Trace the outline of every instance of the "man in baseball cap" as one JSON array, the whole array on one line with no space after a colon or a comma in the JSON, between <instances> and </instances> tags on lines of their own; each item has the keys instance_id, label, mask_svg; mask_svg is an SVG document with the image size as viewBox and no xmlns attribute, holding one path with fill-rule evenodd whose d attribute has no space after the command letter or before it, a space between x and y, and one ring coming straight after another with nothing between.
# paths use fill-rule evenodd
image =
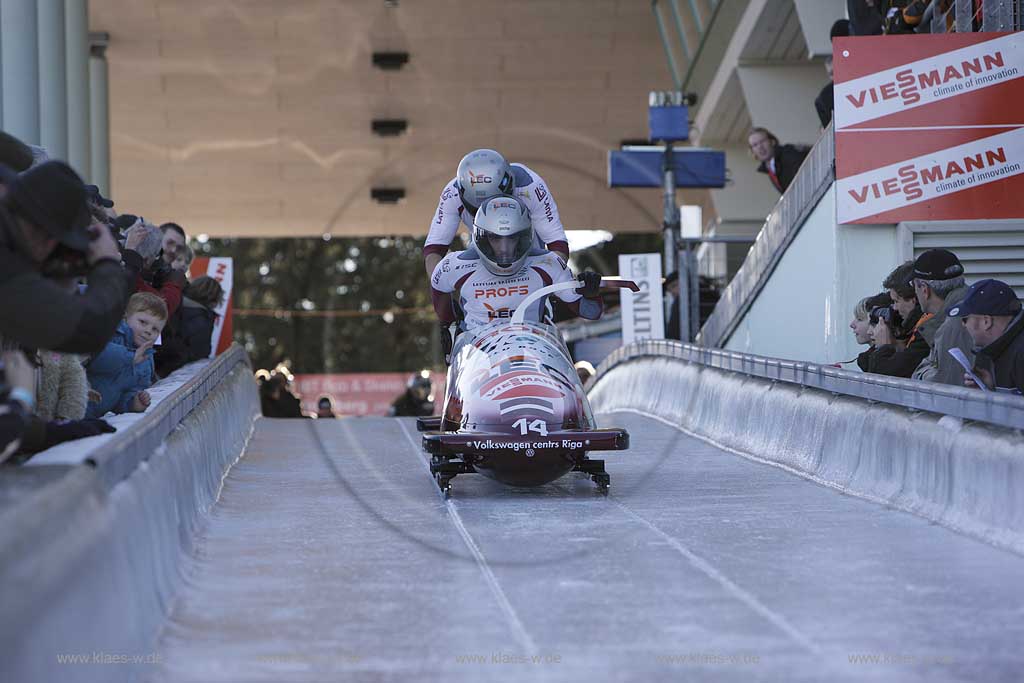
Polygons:
<instances>
[{"instance_id":1,"label":"man in baseball cap","mask_svg":"<svg viewBox=\"0 0 1024 683\"><path fill-rule=\"evenodd\" d=\"M948 317L962 321L964 327L972 339L976 348L975 373L991 387L1013 389L1024 394L1024 315L1021 302L1008 284L994 279L986 279L973 284L960 304L949 310ZM966 380L965 384L973 387L973 382Z\"/></svg>"},{"instance_id":2,"label":"man in baseball cap","mask_svg":"<svg viewBox=\"0 0 1024 683\"><path fill-rule=\"evenodd\" d=\"M956 255L946 249L931 249L922 253L914 262L912 283L923 314L933 314L942 321L935 333L929 354L918 366L913 374L913 378L961 386L963 372L961 366L948 352L953 348L959 348L969 360L973 362L973 342L964 327L956 320L948 318L948 312L962 301L967 292L963 267Z\"/></svg>"}]
</instances>

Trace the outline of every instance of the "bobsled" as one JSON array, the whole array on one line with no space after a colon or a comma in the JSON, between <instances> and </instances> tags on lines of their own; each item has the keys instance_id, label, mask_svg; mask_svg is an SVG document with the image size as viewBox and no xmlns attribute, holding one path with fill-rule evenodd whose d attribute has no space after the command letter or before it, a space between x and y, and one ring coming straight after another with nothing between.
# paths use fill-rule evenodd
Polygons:
<instances>
[{"instance_id":1,"label":"bobsled","mask_svg":"<svg viewBox=\"0 0 1024 683\"><path fill-rule=\"evenodd\" d=\"M524 321L527 307L555 292L580 286L578 282L564 282L546 286L527 297L508 320L497 320L481 328L460 333L453 346L447 375L442 415L417 419L424 449L430 457L430 470L444 498L450 495L452 479L461 474L478 473L510 486L531 487L549 483L573 471L589 476L601 492L607 493L611 482L602 460L589 458L588 452L628 449L630 437L625 429L598 428L569 351L554 324ZM604 278L601 287L627 287L637 292L636 283L616 278Z\"/></svg>"}]
</instances>

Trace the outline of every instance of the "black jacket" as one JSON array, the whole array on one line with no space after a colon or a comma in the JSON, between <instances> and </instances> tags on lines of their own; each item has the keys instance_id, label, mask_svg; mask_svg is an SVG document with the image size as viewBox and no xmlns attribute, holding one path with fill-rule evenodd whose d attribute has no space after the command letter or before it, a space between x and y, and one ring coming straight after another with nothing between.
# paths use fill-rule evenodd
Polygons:
<instances>
[{"instance_id":1,"label":"black jacket","mask_svg":"<svg viewBox=\"0 0 1024 683\"><path fill-rule=\"evenodd\" d=\"M420 401L408 389L392 403L391 410L391 416L415 416L420 417L433 415L434 402L427 400Z\"/></svg>"},{"instance_id":2,"label":"black jacket","mask_svg":"<svg viewBox=\"0 0 1024 683\"><path fill-rule=\"evenodd\" d=\"M978 351L975 360L975 365L992 373L997 387L1014 389L1024 393L1024 310L1013 319L1004 334L984 348Z\"/></svg>"},{"instance_id":3,"label":"black jacket","mask_svg":"<svg viewBox=\"0 0 1024 683\"><path fill-rule=\"evenodd\" d=\"M927 323L928 319L921 323L922 313L920 307L915 307L904 323L901 329L897 333L898 339L908 339L909 343L902 350L893 345L885 345L875 348L865 371L890 376L909 378L923 359L929 355L930 346L918 327Z\"/></svg>"},{"instance_id":4,"label":"black jacket","mask_svg":"<svg viewBox=\"0 0 1024 683\"><path fill-rule=\"evenodd\" d=\"M806 146L787 144L776 146L774 152L776 183L773 178L773 184L780 193L784 193L792 182L810 149ZM770 176L767 162L762 162L757 170Z\"/></svg>"},{"instance_id":5,"label":"black jacket","mask_svg":"<svg viewBox=\"0 0 1024 683\"><path fill-rule=\"evenodd\" d=\"M128 294L120 264L109 258L93 264L88 274L88 288L84 294L71 293L41 275L36 266L19 248L19 241L14 231L18 229L7 210L0 206L0 335L27 347L70 353L89 354L100 352L111 338L124 313Z\"/></svg>"},{"instance_id":6,"label":"black jacket","mask_svg":"<svg viewBox=\"0 0 1024 683\"><path fill-rule=\"evenodd\" d=\"M162 345L158 347L155 356L156 372L161 377L165 377L175 370L187 363L209 357L211 349L211 337L216 317L214 312L194 300L184 297L181 305L169 319L162 335Z\"/></svg>"}]
</instances>

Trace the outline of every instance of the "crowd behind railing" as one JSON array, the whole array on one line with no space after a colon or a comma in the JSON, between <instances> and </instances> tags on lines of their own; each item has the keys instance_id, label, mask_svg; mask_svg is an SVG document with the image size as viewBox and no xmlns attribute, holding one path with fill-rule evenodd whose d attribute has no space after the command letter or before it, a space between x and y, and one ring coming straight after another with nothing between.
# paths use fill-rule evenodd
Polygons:
<instances>
[{"instance_id":1,"label":"crowd behind railing","mask_svg":"<svg viewBox=\"0 0 1024 683\"><path fill-rule=\"evenodd\" d=\"M1024 394L1024 313L1021 302L1009 284L992 278L981 279L967 287L964 267L955 254L945 249L931 249L897 267L880 283L884 291L859 300L849 326L858 343L869 347L856 358L856 363L865 372Z\"/></svg>"},{"instance_id":2,"label":"crowd behind railing","mask_svg":"<svg viewBox=\"0 0 1024 683\"><path fill-rule=\"evenodd\" d=\"M187 273L193 257L184 228L173 222L154 224L138 216L115 211L114 203L62 161L49 159L45 151L0 131L0 341L3 365L0 389L0 464L21 464L36 453L60 443L116 430L104 417L112 413L145 412L152 402L149 388L189 362L209 357L215 312L225 293L217 280L204 276L189 280Z\"/></svg>"}]
</instances>

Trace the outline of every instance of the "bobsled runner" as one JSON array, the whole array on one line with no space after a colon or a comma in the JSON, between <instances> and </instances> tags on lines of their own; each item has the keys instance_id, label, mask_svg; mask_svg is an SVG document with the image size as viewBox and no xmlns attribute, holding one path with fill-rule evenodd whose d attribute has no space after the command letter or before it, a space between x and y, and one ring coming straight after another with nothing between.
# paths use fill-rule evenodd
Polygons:
<instances>
[{"instance_id":1,"label":"bobsled runner","mask_svg":"<svg viewBox=\"0 0 1024 683\"><path fill-rule=\"evenodd\" d=\"M599 429L567 348L555 325L524 321L524 313L532 303L559 290L579 286L579 282L564 282L545 287L525 298L509 320L499 320L477 330L462 332L455 341L448 370L442 415L417 419L424 449L430 457L430 469L440 490L446 498L450 495L452 479L460 474L478 473L510 486L540 486L571 472L582 472L593 480L600 491L606 493L611 483L603 461L589 458L588 452L628 449L629 437L625 429ZM615 278L604 278L601 287L627 287L637 291L635 283Z\"/></svg>"}]
</instances>

